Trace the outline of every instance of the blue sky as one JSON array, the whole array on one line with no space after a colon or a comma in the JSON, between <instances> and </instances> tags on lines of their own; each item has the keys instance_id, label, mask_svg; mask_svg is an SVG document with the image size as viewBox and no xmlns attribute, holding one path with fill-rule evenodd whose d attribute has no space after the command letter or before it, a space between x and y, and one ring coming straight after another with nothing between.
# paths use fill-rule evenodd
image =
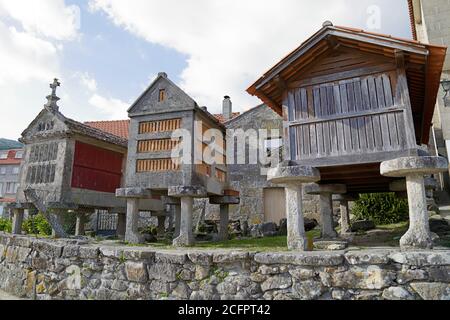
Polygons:
<instances>
[{"instance_id":1,"label":"blue sky","mask_svg":"<svg viewBox=\"0 0 450 320\"><path fill-rule=\"evenodd\" d=\"M48 85L55 76L60 78L62 86L59 90L61 112L79 121L123 119L127 117L126 110L148 85L158 72L164 71L201 105L206 105L211 112L219 113L223 95L231 95L235 111L244 111L259 103L257 99L248 95L244 90L266 70L322 26L323 21L330 20L336 24L360 28L407 38L411 37L406 0L319 0L313 1L279 0L164 0L85 0L0 0L0 60L4 64L0 71L0 137L16 139L42 108L49 90Z\"/></svg>"}]
</instances>

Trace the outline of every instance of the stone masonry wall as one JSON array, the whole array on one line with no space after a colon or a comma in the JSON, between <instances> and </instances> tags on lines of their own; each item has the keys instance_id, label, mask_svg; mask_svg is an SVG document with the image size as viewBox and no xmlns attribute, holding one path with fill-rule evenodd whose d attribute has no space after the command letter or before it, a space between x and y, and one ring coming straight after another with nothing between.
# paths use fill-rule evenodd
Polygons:
<instances>
[{"instance_id":1,"label":"stone masonry wall","mask_svg":"<svg viewBox=\"0 0 450 320\"><path fill-rule=\"evenodd\" d=\"M440 251L401 252L395 249L383 249L364 251L289 253L259 253L240 251L163 250L151 248L101 246L97 244L89 244L76 240L43 240L0 233L0 289L15 295L35 299L189 299L193 300L224 299L428 299L450 299L450 250Z\"/></svg>"}]
</instances>

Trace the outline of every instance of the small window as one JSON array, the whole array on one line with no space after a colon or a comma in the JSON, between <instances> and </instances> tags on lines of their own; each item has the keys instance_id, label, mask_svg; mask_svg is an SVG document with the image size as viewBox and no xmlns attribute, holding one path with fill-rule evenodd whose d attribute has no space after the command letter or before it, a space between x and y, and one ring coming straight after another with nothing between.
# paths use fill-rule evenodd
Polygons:
<instances>
[{"instance_id":1,"label":"small window","mask_svg":"<svg viewBox=\"0 0 450 320\"><path fill-rule=\"evenodd\" d=\"M159 92L159 102L161 102L165 101L166 95L165 89L160 89Z\"/></svg>"},{"instance_id":2,"label":"small window","mask_svg":"<svg viewBox=\"0 0 450 320\"><path fill-rule=\"evenodd\" d=\"M1 175L5 175L7 171L5 170L8 168L4 167L0 167L0 173Z\"/></svg>"},{"instance_id":3,"label":"small window","mask_svg":"<svg viewBox=\"0 0 450 320\"><path fill-rule=\"evenodd\" d=\"M23 157L23 151L17 151L15 157L15 159L22 159Z\"/></svg>"},{"instance_id":4,"label":"small window","mask_svg":"<svg viewBox=\"0 0 450 320\"><path fill-rule=\"evenodd\" d=\"M0 153L0 159L7 159L8 157L8 153L4 152L2 153Z\"/></svg>"},{"instance_id":5,"label":"small window","mask_svg":"<svg viewBox=\"0 0 450 320\"><path fill-rule=\"evenodd\" d=\"M15 188L15 183L11 182L8 182L6 185L6 192L4 193L9 194L14 194Z\"/></svg>"},{"instance_id":6,"label":"small window","mask_svg":"<svg viewBox=\"0 0 450 320\"><path fill-rule=\"evenodd\" d=\"M13 166L13 172L11 173L15 174L19 174L19 166L15 166L14 168Z\"/></svg>"}]
</instances>

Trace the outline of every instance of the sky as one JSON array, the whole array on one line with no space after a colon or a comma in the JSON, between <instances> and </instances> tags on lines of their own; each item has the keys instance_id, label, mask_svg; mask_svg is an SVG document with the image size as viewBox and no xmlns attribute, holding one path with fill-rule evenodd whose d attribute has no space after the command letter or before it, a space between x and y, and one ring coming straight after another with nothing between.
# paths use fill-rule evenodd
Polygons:
<instances>
[{"instance_id":1,"label":"sky","mask_svg":"<svg viewBox=\"0 0 450 320\"><path fill-rule=\"evenodd\" d=\"M245 111L259 104L260 100L247 94L245 90L267 70L319 29L326 19L337 25L348 26L408 38L412 38L406 0L163 0L38 0L0 0L0 137L16 140L41 110L50 91L49 85L56 76L62 84L58 91L60 111L67 116L79 121L115 120L128 118L126 111L162 70L201 106L207 106L211 113L220 113L224 95L231 95L234 111Z\"/></svg>"}]
</instances>

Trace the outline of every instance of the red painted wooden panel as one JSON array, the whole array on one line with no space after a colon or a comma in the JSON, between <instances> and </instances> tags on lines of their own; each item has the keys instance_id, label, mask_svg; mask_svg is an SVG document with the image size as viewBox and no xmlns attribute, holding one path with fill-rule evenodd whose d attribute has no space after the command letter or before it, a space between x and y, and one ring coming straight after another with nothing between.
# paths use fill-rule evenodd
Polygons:
<instances>
[{"instance_id":1,"label":"red painted wooden panel","mask_svg":"<svg viewBox=\"0 0 450 320\"><path fill-rule=\"evenodd\" d=\"M73 168L72 183L72 187L77 188L103 192L114 193L116 189L120 187L120 183L122 174L122 170L123 154L107 150L77 141L75 147L74 163Z\"/></svg>"}]
</instances>

